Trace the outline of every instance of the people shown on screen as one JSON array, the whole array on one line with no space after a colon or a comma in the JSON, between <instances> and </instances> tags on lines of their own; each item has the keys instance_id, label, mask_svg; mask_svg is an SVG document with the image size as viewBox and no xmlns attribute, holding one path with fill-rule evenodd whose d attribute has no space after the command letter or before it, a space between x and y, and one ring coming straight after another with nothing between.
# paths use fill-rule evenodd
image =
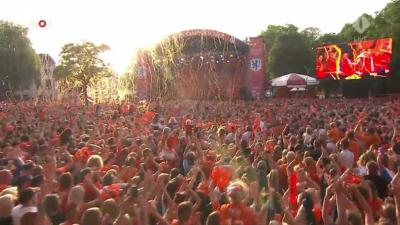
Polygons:
<instances>
[{"instance_id":1,"label":"people shown on screen","mask_svg":"<svg viewBox=\"0 0 400 225\"><path fill-rule=\"evenodd\" d=\"M345 44L324 46L317 48L316 71L317 78L322 79L329 77L337 78L358 77L358 79L367 76L377 76L384 77L388 76L390 69L389 67L392 53L391 46L391 39L377 39L379 40L356 42ZM338 59L339 61L339 68L338 65Z\"/></svg>"},{"instance_id":2,"label":"people shown on screen","mask_svg":"<svg viewBox=\"0 0 400 225\"><path fill-rule=\"evenodd\" d=\"M331 73L335 73L337 70L336 69L337 53L338 52L336 52L332 49L331 51L330 49L329 56L327 61L328 67L328 72Z\"/></svg>"},{"instance_id":3,"label":"people shown on screen","mask_svg":"<svg viewBox=\"0 0 400 225\"><path fill-rule=\"evenodd\" d=\"M335 48L331 46L327 46L322 48L321 48L317 55L318 55L316 66L316 70L317 76L319 79L323 79L336 74L337 70L337 65L338 53Z\"/></svg>"},{"instance_id":4,"label":"people shown on screen","mask_svg":"<svg viewBox=\"0 0 400 225\"><path fill-rule=\"evenodd\" d=\"M325 62L324 57L323 55L319 55L316 63L316 74L319 79L327 78L326 77L327 73L326 72L326 60Z\"/></svg>"},{"instance_id":5,"label":"people shown on screen","mask_svg":"<svg viewBox=\"0 0 400 225\"><path fill-rule=\"evenodd\" d=\"M356 57L355 64L355 69L357 74L360 75L366 75L370 74L372 75L376 75L374 59L374 54L371 48L366 50L362 50L362 52Z\"/></svg>"},{"instance_id":6,"label":"people shown on screen","mask_svg":"<svg viewBox=\"0 0 400 225\"><path fill-rule=\"evenodd\" d=\"M389 73L389 68L391 56L392 52L390 43L383 43L380 48L375 57L376 58L375 62L378 75L379 74L385 74Z\"/></svg>"},{"instance_id":7,"label":"people shown on screen","mask_svg":"<svg viewBox=\"0 0 400 225\"><path fill-rule=\"evenodd\" d=\"M346 77L354 74L354 66L352 60L350 58L348 53L344 53L342 58L341 61L341 74Z\"/></svg>"}]
</instances>

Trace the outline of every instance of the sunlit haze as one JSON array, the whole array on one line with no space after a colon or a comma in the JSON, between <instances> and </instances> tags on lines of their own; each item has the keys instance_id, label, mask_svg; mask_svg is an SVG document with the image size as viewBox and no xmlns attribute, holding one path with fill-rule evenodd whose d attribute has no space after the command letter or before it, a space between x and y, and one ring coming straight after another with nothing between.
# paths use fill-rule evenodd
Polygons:
<instances>
[{"instance_id":1,"label":"sunlit haze","mask_svg":"<svg viewBox=\"0 0 400 225\"><path fill-rule=\"evenodd\" d=\"M48 53L57 60L59 52L64 44L84 40L91 41L97 44L103 43L111 46L111 51L105 54L104 58L118 74L123 73L129 65L136 50L141 47L148 47L169 34L189 29L212 29L227 33L242 39L247 37L256 36L269 25L273 24L282 25L289 23L296 25L301 29L308 27L319 27L323 33L339 32L345 23L354 22L362 13L374 14L385 6L390 0L337 0L333 1L317 0L280 0L276 1L266 0L233 0L229 1L225 0L183 0L101 1L86 1L70 0L66 1L42 0L29 1L15 0L6 0L1 3L0 12L0 19L14 22L29 27L29 36L33 44L34 49L39 53ZM40 28L37 24L42 18L48 23L46 28Z\"/></svg>"}]
</instances>

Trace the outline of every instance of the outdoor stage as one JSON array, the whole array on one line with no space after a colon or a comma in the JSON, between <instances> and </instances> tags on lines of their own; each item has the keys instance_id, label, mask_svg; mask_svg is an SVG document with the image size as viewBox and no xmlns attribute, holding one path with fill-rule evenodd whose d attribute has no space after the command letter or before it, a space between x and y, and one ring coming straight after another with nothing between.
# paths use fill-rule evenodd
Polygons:
<instances>
[{"instance_id":1,"label":"outdoor stage","mask_svg":"<svg viewBox=\"0 0 400 225\"><path fill-rule=\"evenodd\" d=\"M184 99L235 99L243 97L247 94L256 99L264 99L265 89L265 51L264 44L261 38L252 38L246 41L240 40L230 35L216 31L210 30L189 30L171 35L159 43L151 51L143 51L138 54L137 61L137 68L136 85L137 95L143 99L177 98Z\"/></svg>"}]
</instances>

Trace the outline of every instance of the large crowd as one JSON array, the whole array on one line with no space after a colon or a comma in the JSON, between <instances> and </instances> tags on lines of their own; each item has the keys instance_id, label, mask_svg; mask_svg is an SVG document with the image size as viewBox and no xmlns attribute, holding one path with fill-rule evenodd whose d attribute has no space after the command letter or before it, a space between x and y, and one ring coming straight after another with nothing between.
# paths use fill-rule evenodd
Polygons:
<instances>
[{"instance_id":1,"label":"large crowd","mask_svg":"<svg viewBox=\"0 0 400 225\"><path fill-rule=\"evenodd\" d=\"M396 134L400 126L400 101L396 97L358 100L332 99L319 100L305 99L270 100L257 102L188 101L106 103L86 107L76 102L1 102L0 107L0 225L201 225L285 225L400 225L400 134Z\"/></svg>"}]
</instances>

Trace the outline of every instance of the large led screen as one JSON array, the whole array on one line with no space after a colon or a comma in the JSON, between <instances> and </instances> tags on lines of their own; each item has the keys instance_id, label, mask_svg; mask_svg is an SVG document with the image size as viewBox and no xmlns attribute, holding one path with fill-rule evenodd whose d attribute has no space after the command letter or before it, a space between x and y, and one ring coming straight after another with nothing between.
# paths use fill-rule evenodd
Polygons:
<instances>
[{"instance_id":1,"label":"large led screen","mask_svg":"<svg viewBox=\"0 0 400 225\"><path fill-rule=\"evenodd\" d=\"M343 79L361 79L367 76L384 77L390 77L390 65L392 50L392 38L383 38L385 39L380 39L337 44L318 46L316 49L316 77L319 79L332 78L336 80Z\"/></svg>"}]
</instances>

